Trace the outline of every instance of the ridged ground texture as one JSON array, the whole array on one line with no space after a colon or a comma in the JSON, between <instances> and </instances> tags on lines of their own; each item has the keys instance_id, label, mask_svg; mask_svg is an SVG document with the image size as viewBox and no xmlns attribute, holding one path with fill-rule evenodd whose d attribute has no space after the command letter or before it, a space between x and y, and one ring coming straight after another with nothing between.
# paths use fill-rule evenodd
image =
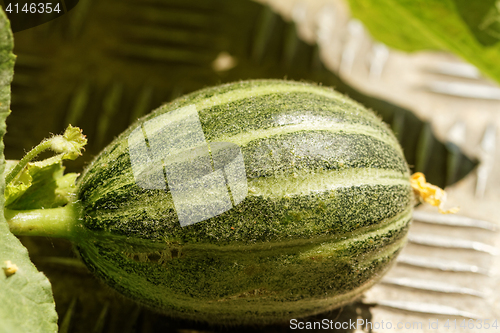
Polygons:
<instances>
[{"instance_id":1,"label":"ridged ground texture","mask_svg":"<svg viewBox=\"0 0 500 333\"><path fill-rule=\"evenodd\" d=\"M87 169L79 181L79 204L83 218L76 240L82 258L95 273L126 296L173 316L216 323L233 324L274 322L321 312L348 302L376 282L387 269L403 245L412 212L412 193L409 182L409 170L398 142L387 127L371 112L331 89L303 83L267 80L241 82L198 91L165 105L132 126L108 146ZM127 139L136 127L160 115L187 106L195 106L207 142L227 142L237 144L242 151L248 187L247 197L232 209L210 219L184 227L180 227L170 189L147 190L137 186L132 170Z\"/></svg>"}]
</instances>

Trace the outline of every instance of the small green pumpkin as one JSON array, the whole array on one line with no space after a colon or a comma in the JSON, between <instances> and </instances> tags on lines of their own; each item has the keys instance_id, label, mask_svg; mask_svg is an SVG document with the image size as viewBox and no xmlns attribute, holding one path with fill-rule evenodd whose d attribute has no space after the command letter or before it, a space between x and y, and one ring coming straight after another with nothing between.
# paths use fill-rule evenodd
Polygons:
<instances>
[{"instance_id":1,"label":"small green pumpkin","mask_svg":"<svg viewBox=\"0 0 500 333\"><path fill-rule=\"evenodd\" d=\"M373 113L331 89L309 84L274 80L263 80L234 83L206 89L187 95L161 107L133 125L110 144L87 168L77 183L77 201L64 208L76 217L69 227L72 239L82 259L92 272L124 295L154 309L175 317L222 324L269 323L315 314L335 308L353 300L379 280L389 268L404 245L412 213L412 193L409 170L400 146L391 131Z\"/></svg>"},{"instance_id":2,"label":"small green pumpkin","mask_svg":"<svg viewBox=\"0 0 500 333\"><path fill-rule=\"evenodd\" d=\"M109 145L87 169L78 182L78 205L81 210L81 233L75 240L82 259L94 273L123 294L141 303L173 316L209 322L230 324L275 322L317 313L338 307L354 299L371 286L386 272L404 244L412 212L412 192L409 179L409 170L400 146L390 130L371 112L331 89L303 83L264 80L235 83L201 90L164 105L132 126ZM216 167L200 171L202 151L186 162L169 163L168 157L183 157L189 147L204 145L200 140L204 136L209 151L215 143L228 143L240 148L246 182L217 189L215 195L227 188L231 202L228 209L210 210L197 222L193 216L186 226L181 226L179 196L170 189L175 172L204 176L224 169ZM134 172L142 164L149 171L145 186ZM209 199L200 204L194 202L188 210L206 212ZM146 150L132 146L142 134L146 137ZM237 159L238 151L220 161L226 164ZM191 192L180 192L188 205ZM243 193L243 200L236 200L238 190ZM211 151L212 162L216 163L216 153ZM165 151L155 155L153 149Z\"/></svg>"}]
</instances>

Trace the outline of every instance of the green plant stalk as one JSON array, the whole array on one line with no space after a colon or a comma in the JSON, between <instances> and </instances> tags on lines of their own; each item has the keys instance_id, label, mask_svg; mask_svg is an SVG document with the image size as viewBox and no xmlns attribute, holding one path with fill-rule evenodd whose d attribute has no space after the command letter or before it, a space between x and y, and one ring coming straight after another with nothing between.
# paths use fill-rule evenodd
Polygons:
<instances>
[{"instance_id":1,"label":"green plant stalk","mask_svg":"<svg viewBox=\"0 0 500 333\"><path fill-rule=\"evenodd\" d=\"M8 185L24 168L30 161L38 155L51 147L52 143L50 139L45 141L44 141L38 145L25 155L6 177L5 180L5 184Z\"/></svg>"},{"instance_id":2,"label":"green plant stalk","mask_svg":"<svg viewBox=\"0 0 500 333\"><path fill-rule=\"evenodd\" d=\"M72 239L74 228L81 212L80 205L75 202L71 202L63 207L46 209L12 210L4 207L4 214L9 226L11 232L17 235L38 236L46 236ZM26 154L21 160L9 173L5 178L5 182L6 186L13 182L14 180L36 156L45 151L50 149L59 154L55 161L59 162L65 159L74 159L81 155L81 151L87 142L85 137L79 128L68 125L63 135L57 135L43 141Z\"/></svg>"},{"instance_id":3,"label":"green plant stalk","mask_svg":"<svg viewBox=\"0 0 500 333\"><path fill-rule=\"evenodd\" d=\"M4 213L10 229L13 234L20 236L43 236L61 238L72 239L75 232L75 223L78 219L78 209L79 205L76 203L71 203L65 206L51 209L17 210L4 209Z\"/></svg>"}]
</instances>

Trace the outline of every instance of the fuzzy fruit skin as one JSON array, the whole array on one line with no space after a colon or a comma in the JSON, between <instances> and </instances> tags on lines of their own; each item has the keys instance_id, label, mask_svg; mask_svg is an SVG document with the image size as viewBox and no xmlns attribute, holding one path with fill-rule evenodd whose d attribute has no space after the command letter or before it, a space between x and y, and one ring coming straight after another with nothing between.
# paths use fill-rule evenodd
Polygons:
<instances>
[{"instance_id":1,"label":"fuzzy fruit skin","mask_svg":"<svg viewBox=\"0 0 500 333\"><path fill-rule=\"evenodd\" d=\"M121 293L147 306L175 317L222 324L271 323L323 312L351 301L376 282L389 268L405 243L412 212L412 192L409 180L409 170L398 142L388 128L371 112L342 95L328 88L289 81L264 80L234 83L206 89L187 95L161 107L132 126L109 145L86 170L78 182L78 205L81 210L78 232L74 238L79 255L93 272ZM147 190L137 186L132 171L127 138L138 125L160 115L190 105L195 105L207 142L233 142L241 147L248 184L248 194L242 202L222 214L189 226L180 226L169 190Z\"/></svg>"}]
</instances>

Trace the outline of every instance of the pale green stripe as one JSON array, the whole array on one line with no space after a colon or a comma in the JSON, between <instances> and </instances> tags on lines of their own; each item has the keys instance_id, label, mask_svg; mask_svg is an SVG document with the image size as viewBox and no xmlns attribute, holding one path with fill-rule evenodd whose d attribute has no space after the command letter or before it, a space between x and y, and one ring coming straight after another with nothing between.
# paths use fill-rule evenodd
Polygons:
<instances>
[{"instance_id":1,"label":"pale green stripe","mask_svg":"<svg viewBox=\"0 0 500 333\"><path fill-rule=\"evenodd\" d=\"M341 132L348 134L358 134L371 136L385 143L393 148L403 156L401 148L392 137L380 131L378 131L372 127L359 124L353 124L333 122L305 122L305 123L262 129L246 131L232 136L225 136L217 137L216 141L225 142L231 142L243 147L248 143L256 139L269 138L273 136L294 133L300 131L318 131Z\"/></svg>"},{"instance_id":2,"label":"pale green stripe","mask_svg":"<svg viewBox=\"0 0 500 333\"><path fill-rule=\"evenodd\" d=\"M301 93L311 93L333 99L337 102L343 101L357 107L358 109L362 109L361 107L348 100L341 94L335 91L329 90L322 88L306 85L278 84L267 84L260 86L243 87L239 89L231 91L221 94L217 94L209 98L204 99L194 104L198 111L209 108L249 98L279 93L292 93L296 92Z\"/></svg>"},{"instance_id":3,"label":"pale green stripe","mask_svg":"<svg viewBox=\"0 0 500 333\"><path fill-rule=\"evenodd\" d=\"M409 180L409 175L397 171L371 168L351 168L353 169L323 171L314 173L306 173L282 176L264 177L251 180L248 184L248 189L249 195L270 198L279 198L308 195L315 192L319 193L334 190L341 187L348 187L366 185L410 185Z\"/></svg>"}]
</instances>

